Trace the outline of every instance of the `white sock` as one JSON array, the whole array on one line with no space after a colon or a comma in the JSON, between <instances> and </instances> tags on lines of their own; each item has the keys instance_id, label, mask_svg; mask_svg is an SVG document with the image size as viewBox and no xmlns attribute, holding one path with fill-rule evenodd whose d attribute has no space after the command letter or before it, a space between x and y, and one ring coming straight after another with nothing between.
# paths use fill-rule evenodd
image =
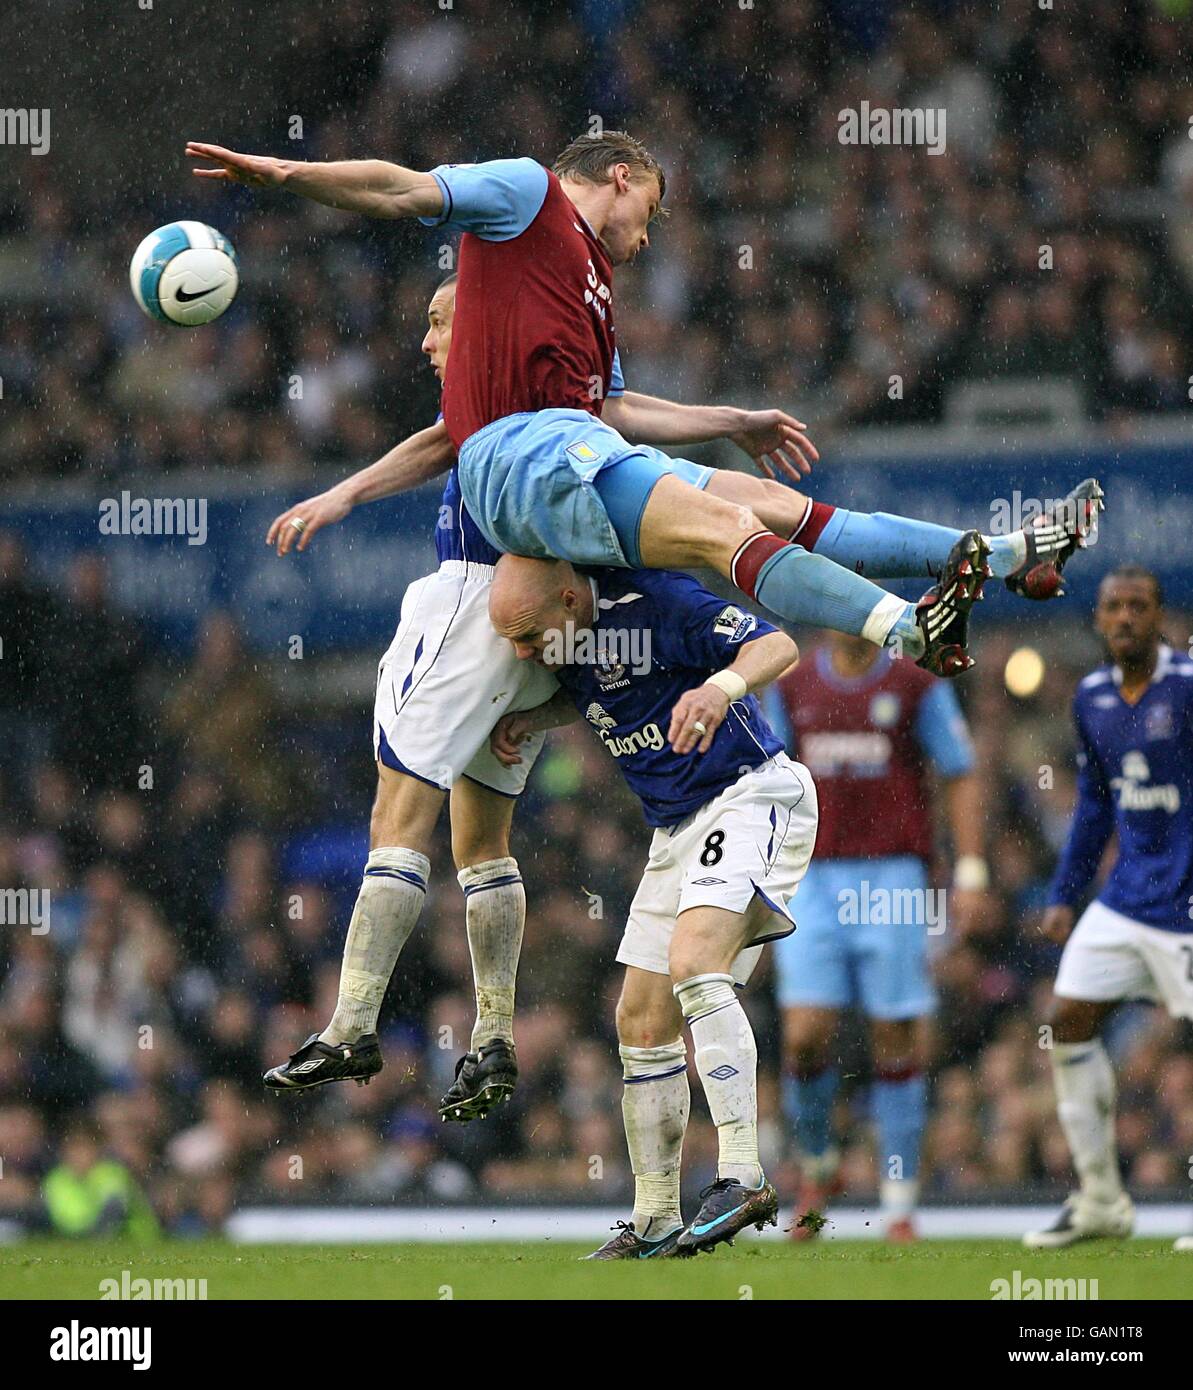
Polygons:
<instances>
[{"instance_id":1,"label":"white sock","mask_svg":"<svg viewBox=\"0 0 1193 1390\"><path fill-rule=\"evenodd\" d=\"M902 656L914 660L923 655L925 648L924 636L916 620L916 605L891 594L884 594L871 611L863 625L860 635L880 647L892 647L898 644Z\"/></svg>"},{"instance_id":2,"label":"white sock","mask_svg":"<svg viewBox=\"0 0 1193 1390\"><path fill-rule=\"evenodd\" d=\"M1051 1055L1059 1118L1068 1142L1084 1195L1101 1204L1112 1204L1123 1192L1119 1175L1115 1134L1115 1078L1109 1058L1101 1041L1096 1039L1087 1042L1054 1045Z\"/></svg>"},{"instance_id":3,"label":"white sock","mask_svg":"<svg viewBox=\"0 0 1193 1390\"><path fill-rule=\"evenodd\" d=\"M688 1023L695 1047L694 1058L718 1136L719 1151L718 1178L734 1178L749 1187L758 1187L763 1179L758 1155L756 1078L757 1052L753 1031L735 993L731 974L703 974L675 984L673 991Z\"/></svg>"},{"instance_id":4,"label":"white sock","mask_svg":"<svg viewBox=\"0 0 1193 1390\"><path fill-rule=\"evenodd\" d=\"M992 572L996 577L1005 577L1025 563L1027 556L1027 539L1025 530L1021 529L1011 533L997 536L983 536L983 539L990 548L990 564Z\"/></svg>"},{"instance_id":5,"label":"white sock","mask_svg":"<svg viewBox=\"0 0 1193 1390\"><path fill-rule=\"evenodd\" d=\"M515 858L505 857L466 867L458 872L458 881L465 894L468 943L472 961L477 1013L470 1042L472 1052L495 1037L512 1042L515 987L526 912L525 892Z\"/></svg>"},{"instance_id":6,"label":"white sock","mask_svg":"<svg viewBox=\"0 0 1193 1390\"><path fill-rule=\"evenodd\" d=\"M620 1046L624 1082L622 1109L627 1145L635 1180L635 1197L632 1221L636 1234L647 1239L659 1239L681 1226L680 1185L682 1147L690 1110L690 1092L686 1070L685 1043L681 1037L671 1044L650 1048Z\"/></svg>"},{"instance_id":7,"label":"white sock","mask_svg":"<svg viewBox=\"0 0 1193 1390\"><path fill-rule=\"evenodd\" d=\"M915 1179L882 1179L880 1186L880 1206L888 1222L910 1217L916 1209L919 1195L919 1181Z\"/></svg>"},{"instance_id":8,"label":"white sock","mask_svg":"<svg viewBox=\"0 0 1193 1390\"><path fill-rule=\"evenodd\" d=\"M330 1044L355 1042L363 1035L375 1031L384 995L399 954L417 923L424 902L430 863L425 855L400 847L374 849L369 856L345 941L337 1006L330 1022L319 1038Z\"/></svg>"}]
</instances>

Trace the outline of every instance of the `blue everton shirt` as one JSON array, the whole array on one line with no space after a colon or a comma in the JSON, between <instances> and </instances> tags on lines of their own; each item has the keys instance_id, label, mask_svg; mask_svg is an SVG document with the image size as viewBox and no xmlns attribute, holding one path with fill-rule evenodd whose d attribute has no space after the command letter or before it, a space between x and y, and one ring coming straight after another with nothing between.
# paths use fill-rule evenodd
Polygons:
<instances>
[{"instance_id":1,"label":"blue everton shirt","mask_svg":"<svg viewBox=\"0 0 1193 1390\"><path fill-rule=\"evenodd\" d=\"M1118 856L1098 899L1109 908L1145 925L1183 933L1193 932L1193 661L1162 645L1152 681L1133 707L1120 694L1121 675L1115 666L1106 665L1081 680L1072 705L1079 743L1077 809L1052 886L1050 902L1075 906L1090 885L1112 831L1118 834Z\"/></svg>"},{"instance_id":2,"label":"blue everton shirt","mask_svg":"<svg viewBox=\"0 0 1193 1390\"><path fill-rule=\"evenodd\" d=\"M457 470L454 465L449 472L441 502L435 533L435 546L439 563L449 560L457 560L486 565L495 565L501 554L485 538L467 511L459 485ZM622 395L625 388L618 354L615 350L609 396Z\"/></svg>"},{"instance_id":3,"label":"blue everton shirt","mask_svg":"<svg viewBox=\"0 0 1193 1390\"><path fill-rule=\"evenodd\" d=\"M666 740L673 708L681 696L734 662L743 645L777 629L711 593L685 574L656 570L601 569L591 573L596 609L589 650L579 651L588 634L577 634L577 661L556 673L561 684L613 756L632 791L640 798L647 822L655 827L676 825L738 780L743 769L757 767L784 749L752 695L732 704L707 753L675 754Z\"/></svg>"}]
</instances>

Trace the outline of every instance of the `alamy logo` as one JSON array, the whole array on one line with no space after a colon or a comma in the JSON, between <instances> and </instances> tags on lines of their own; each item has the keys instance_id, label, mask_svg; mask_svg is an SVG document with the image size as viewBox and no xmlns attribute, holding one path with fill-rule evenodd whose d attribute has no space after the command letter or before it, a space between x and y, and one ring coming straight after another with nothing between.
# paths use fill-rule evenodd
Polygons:
<instances>
[{"instance_id":1,"label":"alamy logo","mask_svg":"<svg viewBox=\"0 0 1193 1390\"><path fill-rule=\"evenodd\" d=\"M946 111L942 108L894 108L871 107L869 101L861 101L859 108L842 109L838 114L839 125L838 140L844 145L881 146L925 146L929 154L935 156L946 152Z\"/></svg>"},{"instance_id":2,"label":"alamy logo","mask_svg":"<svg viewBox=\"0 0 1193 1390\"><path fill-rule=\"evenodd\" d=\"M648 674L651 668L651 629L641 627L603 627L598 630L578 627L569 620L562 629L551 629L546 632L543 651L544 662L552 667L569 666L588 666L594 668L599 685L605 690L628 685L627 671L639 676Z\"/></svg>"},{"instance_id":3,"label":"alamy logo","mask_svg":"<svg viewBox=\"0 0 1193 1390\"><path fill-rule=\"evenodd\" d=\"M838 921L843 925L909 925L926 928L926 935L944 934L946 919L946 890L917 888L889 889L873 885L867 880L862 880L858 889L843 889L838 895Z\"/></svg>"},{"instance_id":4,"label":"alamy logo","mask_svg":"<svg viewBox=\"0 0 1193 1390\"><path fill-rule=\"evenodd\" d=\"M44 935L50 930L51 890L42 889L0 889L0 926L28 926L34 935Z\"/></svg>"},{"instance_id":5,"label":"alamy logo","mask_svg":"<svg viewBox=\"0 0 1193 1390\"><path fill-rule=\"evenodd\" d=\"M133 1278L129 1269L121 1270L120 1279L112 1277L101 1280L99 1285L101 1301L119 1300L124 1301L195 1301L207 1299L207 1280L203 1278L154 1278Z\"/></svg>"},{"instance_id":6,"label":"alamy logo","mask_svg":"<svg viewBox=\"0 0 1193 1390\"><path fill-rule=\"evenodd\" d=\"M1110 785L1118 795L1119 803L1123 810L1142 811L1162 809L1174 815L1178 812L1181 804L1179 787L1174 784L1142 785L1150 781L1150 767L1144 754L1138 750L1131 750L1122 757L1121 776L1110 779Z\"/></svg>"},{"instance_id":7,"label":"alamy logo","mask_svg":"<svg viewBox=\"0 0 1193 1390\"><path fill-rule=\"evenodd\" d=\"M1015 1269L1010 1280L1003 1278L993 1280L990 1285L992 1301L1009 1300L1044 1301L1068 1300L1072 1301L1099 1300L1099 1279L1071 1278L1051 1278L1042 1280L1034 1277L1025 1279L1020 1270Z\"/></svg>"},{"instance_id":8,"label":"alamy logo","mask_svg":"<svg viewBox=\"0 0 1193 1390\"><path fill-rule=\"evenodd\" d=\"M1086 503L1081 499L1068 496L1060 498L1041 498L1023 494L1022 490L1014 489L1009 498L995 498L991 503L990 535L1008 535L1028 527L1035 528L1037 542L1055 546L1067 537L1081 533L1087 546L1096 545L1098 537L1098 512L1087 515Z\"/></svg>"},{"instance_id":9,"label":"alamy logo","mask_svg":"<svg viewBox=\"0 0 1193 1390\"><path fill-rule=\"evenodd\" d=\"M186 536L188 545L194 546L203 545L207 538L207 499L181 498L133 498L128 491L123 491L118 498L105 498L100 503L98 528L101 535L145 535Z\"/></svg>"},{"instance_id":10,"label":"alamy logo","mask_svg":"<svg viewBox=\"0 0 1193 1390\"><path fill-rule=\"evenodd\" d=\"M118 1361L131 1362L135 1370L148 1370L152 1363L151 1345L152 1328L100 1327L81 1325L76 1318L67 1326L56 1326L51 1330L50 1357L51 1361Z\"/></svg>"},{"instance_id":11,"label":"alamy logo","mask_svg":"<svg viewBox=\"0 0 1193 1390\"><path fill-rule=\"evenodd\" d=\"M50 149L50 110L46 108L0 108L0 145L27 145L34 156L44 156Z\"/></svg>"}]
</instances>

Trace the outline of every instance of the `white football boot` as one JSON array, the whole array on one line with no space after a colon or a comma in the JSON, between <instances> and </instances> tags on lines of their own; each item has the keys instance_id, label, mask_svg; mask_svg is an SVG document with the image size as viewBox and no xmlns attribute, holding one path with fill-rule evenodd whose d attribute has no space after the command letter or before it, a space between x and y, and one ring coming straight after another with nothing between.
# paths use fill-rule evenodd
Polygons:
<instances>
[{"instance_id":1,"label":"white football boot","mask_svg":"<svg viewBox=\"0 0 1193 1390\"><path fill-rule=\"evenodd\" d=\"M1065 1202L1057 1219L1051 1226L1042 1230L1027 1233L1022 1239L1026 1248L1039 1249L1062 1248L1084 1240L1109 1237L1122 1238L1131 1236L1134 1225L1134 1206L1125 1192L1111 1204L1097 1203L1080 1192L1070 1196Z\"/></svg>"}]
</instances>

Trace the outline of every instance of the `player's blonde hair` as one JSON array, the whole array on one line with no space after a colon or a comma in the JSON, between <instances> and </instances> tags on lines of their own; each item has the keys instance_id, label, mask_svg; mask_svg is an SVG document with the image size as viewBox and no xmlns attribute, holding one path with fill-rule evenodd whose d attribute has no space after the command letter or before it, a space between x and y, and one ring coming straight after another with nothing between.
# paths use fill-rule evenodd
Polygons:
<instances>
[{"instance_id":1,"label":"player's blonde hair","mask_svg":"<svg viewBox=\"0 0 1193 1390\"><path fill-rule=\"evenodd\" d=\"M632 169L657 178L661 203L666 191L666 176L661 164L642 143L624 131L608 130L598 135L584 135L573 140L556 158L552 169L558 178L576 179L595 184L610 182L609 170L614 164L627 163ZM657 215L666 215L661 206Z\"/></svg>"}]
</instances>

